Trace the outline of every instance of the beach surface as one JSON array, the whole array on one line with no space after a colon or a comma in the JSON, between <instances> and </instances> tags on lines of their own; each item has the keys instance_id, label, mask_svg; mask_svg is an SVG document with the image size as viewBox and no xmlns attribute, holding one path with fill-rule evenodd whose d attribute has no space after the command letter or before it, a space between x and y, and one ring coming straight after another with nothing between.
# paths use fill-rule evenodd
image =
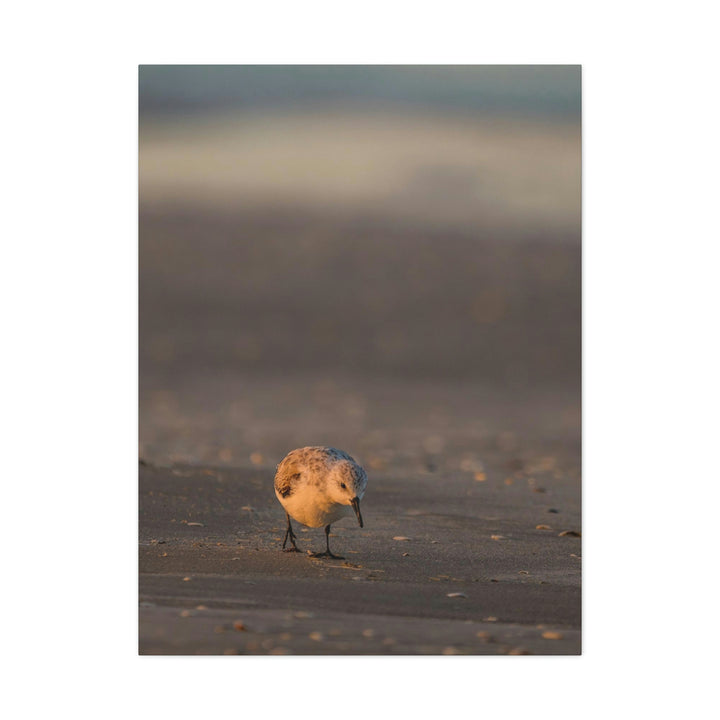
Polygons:
<instances>
[{"instance_id":1,"label":"beach surface","mask_svg":"<svg viewBox=\"0 0 720 720\"><path fill-rule=\"evenodd\" d=\"M286 380L247 383L245 394L274 399L271 388L287 397L284 406L268 402L264 427L278 427L274 442L265 441L262 452L227 448L224 464L157 463L145 459L140 464L139 651L143 654L579 654L581 646L581 515L578 436L553 426L550 418L563 418L572 427L573 409L557 397L524 398L516 407L473 386L435 387L434 401L444 400L450 416L435 413L435 432L428 430L418 383L392 383L391 408L406 415L406 424L396 424L389 410L383 414L387 428L381 424L360 443L352 420L359 387ZM287 521L273 490L274 469L285 448L306 431L293 425L291 386L306 388L295 399L316 395L315 406L322 408L309 435L342 437L341 418L332 413L347 414L344 432L369 474L369 486L362 504L364 529L349 517L332 526L331 548L346 559L311 558L306 552L324 550L324 531L294 524L302 554L280 551ZM372 416L391 388L377 380L371 392L365 388L366 412ZM474 424L466 414L480 403L505 431ZM545 409L547 424L534 425Z\"/></svg>"}]
</instances>

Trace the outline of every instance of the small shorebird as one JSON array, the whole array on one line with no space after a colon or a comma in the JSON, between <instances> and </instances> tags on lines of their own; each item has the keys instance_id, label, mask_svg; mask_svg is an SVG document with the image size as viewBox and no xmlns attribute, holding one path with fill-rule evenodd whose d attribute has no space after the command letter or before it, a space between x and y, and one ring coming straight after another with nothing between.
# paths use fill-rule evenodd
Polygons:
<instances>
[{"instance_id":1,"label":"small shorebird","mask_svg":"<svg viewBox=\"0 0 720 720\"><path fill-rule=\"evenodd\" d=\"M326 552L313 554L314 557L327 556L333 558L344 559L330 552L329 543L330 524L354 510L360 526L364 526L359 504L367 485L367 476L363 468L347 453L331 447L304 447L292 451L278 464L274 482L276 496L286 512L288 524L282 548L286 552L298 552L290 517L309 527L325 526ZM288 537L292 546L286 549Z\"/></svg>"}]
</instances>

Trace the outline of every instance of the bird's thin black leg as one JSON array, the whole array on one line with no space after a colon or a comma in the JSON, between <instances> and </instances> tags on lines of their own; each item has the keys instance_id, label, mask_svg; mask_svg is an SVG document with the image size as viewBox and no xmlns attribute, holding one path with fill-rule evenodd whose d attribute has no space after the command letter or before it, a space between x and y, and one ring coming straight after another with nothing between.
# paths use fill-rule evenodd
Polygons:
<instances>
[{"instance_id":1,"label":"bird's thin black leg","mask_svg":"<svg viewBox=\"0 0 720 720\"><path fill-rule=\"evenodd\" d=\"M282 547L283 552L300 552L296 545L295 540L295 535L292 529L290 518L289 514L286 511L287 522L288 520L288 525ZM286 545L289 537L292 547L286 549Z\"/></svg>"},{"instance_id":2,"label":"bird's thin black leg","mask_svg":"<svg viewBox=\"0 0 720 720\"><path fill-rule=\"evenodd\" d=\"M330 551L329 545L329 541L330 525L325 526L326 542L326 551L322 553L317 553L313 554L313 557L328 557L336 559L345 559L344 557L335 555Z\"/></svg>"}]
</instances>

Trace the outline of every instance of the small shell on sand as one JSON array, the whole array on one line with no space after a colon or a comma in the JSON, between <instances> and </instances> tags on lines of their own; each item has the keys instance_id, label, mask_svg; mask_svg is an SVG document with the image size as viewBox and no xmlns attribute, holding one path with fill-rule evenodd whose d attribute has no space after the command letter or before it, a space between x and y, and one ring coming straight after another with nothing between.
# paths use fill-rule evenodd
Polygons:
<instances>
[{"instance_id":1,"label":"small shell on sand","mask_svg":"<svg viewBox=\"0 0 720 720\"><path fill-rule=\"evenodd\" d=\"M449 593L448 592L447 597L452 598L467 598L467 595L461 592L452 592L454 593Z\"/></svg>"},{"instance_id":2,"label":"small shell on sand","mask_svg":"<svg viewBox=\"0 0 720 720\"><path fill-rule=\"evenodd\" d=\"M553 640L558 640L563 638L562 633L554 631L546 631L542 633L542 637L546 639Z\"/></svg>"},{"instance_id":3,"label":"small shell on sand","mask_svg":"<svg viewBox=\"0 0 720 720\"><path fill-rule=\"evenodd\" d=\"M410 538L405 536L396 536L392 538L394 539L392 540L399 541L410 541Z\"/></svg>"}]
</instances>

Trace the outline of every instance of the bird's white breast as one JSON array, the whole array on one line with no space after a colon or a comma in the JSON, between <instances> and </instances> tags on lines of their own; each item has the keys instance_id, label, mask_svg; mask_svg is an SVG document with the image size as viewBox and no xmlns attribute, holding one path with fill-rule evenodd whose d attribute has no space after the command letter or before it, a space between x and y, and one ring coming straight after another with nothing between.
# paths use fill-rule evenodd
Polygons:
<instances>
[{"instance_id":1,"label":"bird's white breast","mask_svg":"<svg viewBox=\"0 0 720 720\"><path fill-rule=\"evenodd\" d=\"M335 503L313 486L306 485L299 488L289 496L284 498L276 491L277 498L292 518L309 527L320 527L333 523L348 514L352 513L352 506Z\"/></svg>"}]
</instances>

